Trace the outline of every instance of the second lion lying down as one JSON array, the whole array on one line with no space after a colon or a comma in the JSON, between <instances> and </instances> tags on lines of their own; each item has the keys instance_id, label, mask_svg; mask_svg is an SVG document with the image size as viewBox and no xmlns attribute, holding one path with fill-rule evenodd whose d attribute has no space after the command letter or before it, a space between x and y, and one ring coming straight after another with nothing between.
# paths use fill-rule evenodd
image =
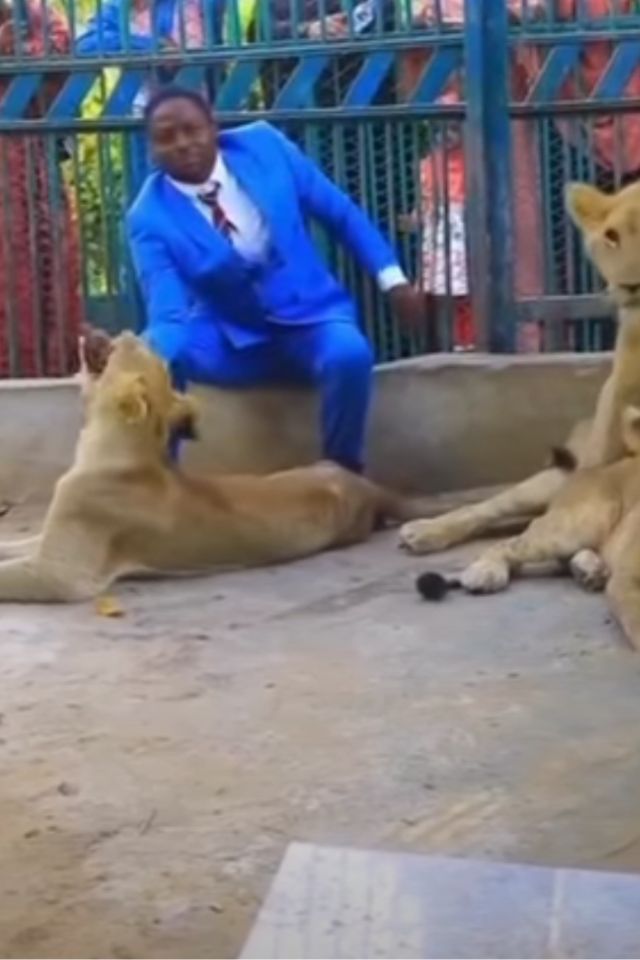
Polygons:
<instances>
[{"instance_id":1,"label":"second lion lying down","mask_svg":"<svg viewBox=\"0 0 640 960\"><path fill-rule=\"evenodd\" d=\"M174 392L165 365L132 334L124 334L114 341L106 367L85 391L86 418L71 469L59 480L40 535L14 544L0 544L0 600L23 602L75 601L95 597L117 578L138 574L180 574L256 566L297 559L326 549L365 540L380 520L401 521L420 516L424 505L403 499L329 462L261 477L255 476L204 478L191 477L168 463L166 452L169 432L192 421L196 412L191 398Z\"/></svg>"},{"instance_id":2,"label":"second lion lying down","mask_svg":"<svg viewBox=\"0 0 640 960\"><path fill-rule=\"evenodd\" d=\"M594 418L577 423L566 443L582 468L599 466L614 462L624 455L620 428L622 412L627 405L640 406L640 183L636 181L611 195L587 184L577 183L568 185L566 195L568 212L582 234L588 256L607 284L609 295L617 306L618 330L611 372L600 392ZM422 554L440 551L493 530L504 521L525 521L543 513L553 498L566 482L566 476L561 470L550 467L482 502L464 506L435 518L409 522L400 532L402 545L412 553Z\"/></svg>"},{"instance_id":3,"label":"second lion lying down","mask_svg":"<svg viewBox=\"0 0 640 960\"><path fill-rule=\"evenodd\" d=\"M457 577L445 577L435 573L427 573L418 578L417 588L426 599L440 599L448 589L459 587L476 594L497 592L507 587L512 576L530 565L557 561L568 564L573 577L589 590L605 589L614 614L633 647L640 651L640 409L629 405L622 413L621 436L625 450L630 455L611 465L582 469L573 474L552 501L547 512L531 523L521 535L497 542L486 550Z\"/></svg>"}]
</instances>

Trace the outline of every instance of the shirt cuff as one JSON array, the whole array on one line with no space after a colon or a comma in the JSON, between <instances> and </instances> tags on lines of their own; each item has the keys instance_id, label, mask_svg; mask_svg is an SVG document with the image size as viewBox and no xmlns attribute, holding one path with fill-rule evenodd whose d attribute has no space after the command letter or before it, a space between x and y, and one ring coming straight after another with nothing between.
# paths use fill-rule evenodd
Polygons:
<instances>
[{"instance_id":1,"label":"shirt cuff","mask_svg":"<svg viewBox=\"0 0 640 960\"><path fill-rule=\"evenodd\" d=\"M383 293L388 293L392 288L409 283L407 277L399 266L393 265L383 269L378 273L377 278L378 286Z\"/></svg>"}]
</instances>

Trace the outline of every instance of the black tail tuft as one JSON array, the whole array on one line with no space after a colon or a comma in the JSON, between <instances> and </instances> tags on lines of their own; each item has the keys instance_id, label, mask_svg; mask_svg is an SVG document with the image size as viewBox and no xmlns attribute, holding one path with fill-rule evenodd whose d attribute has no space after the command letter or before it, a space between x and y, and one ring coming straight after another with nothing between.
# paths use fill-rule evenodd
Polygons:
<instances>
[{"instance_id":1,"label":"black tail tuft","mask_svg":"<svg viewBox=\"0 0 640 960\"><path fill-rule=\"evenodd\" d=\"M553 466L565 472L572 472L576 470L577 466L577 460L573 452L566 447L552 447L551 452L551 461Z\"/></svg>"},{"instance_id":2,"label":"black tail tuft","mask_svg":"<svg viewBox=\"0 0 640 960\"><path fill-rule=\"evenodd\" d=\"M417 577L416 582L416 589L423 598L428 601L441 601L451 589L455 589L459 584L453 580L449 580L444 576L435 572L425 572Z\"/></svg>"}]
</instances>

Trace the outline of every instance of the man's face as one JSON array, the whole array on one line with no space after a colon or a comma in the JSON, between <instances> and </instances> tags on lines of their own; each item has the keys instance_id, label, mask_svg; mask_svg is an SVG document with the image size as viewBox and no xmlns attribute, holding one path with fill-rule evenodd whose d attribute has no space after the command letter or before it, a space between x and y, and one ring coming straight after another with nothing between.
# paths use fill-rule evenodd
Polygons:
<instances>
[{"instance_id":1,"label":"man's face","mask_svg":"<svg viewBox=\"0 0 640 960\"><path fill-rule=\"evenodd\" d=\"M209 176L213 168L217 153L217 130L213 119L194 103L187 99L176 98L161 103L153 113L149 123L149 140L154 159L158 166L168 174L177 180L188 183L203 183Z\"/></svg>"}]
</instances>

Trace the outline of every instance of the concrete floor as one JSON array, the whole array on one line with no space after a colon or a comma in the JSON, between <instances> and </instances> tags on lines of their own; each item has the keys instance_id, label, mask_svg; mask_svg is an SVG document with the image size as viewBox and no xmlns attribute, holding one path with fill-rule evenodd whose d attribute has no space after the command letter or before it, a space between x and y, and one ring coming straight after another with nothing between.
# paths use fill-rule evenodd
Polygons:
<instances>
[{"instance_id":1,"label":"concrete floor","mask_svg":"<svg viewBox=\"0 0 640 960\"><path fill-rule=\"evenodd\" d=\"M4 957L229 957L237 954L289 840L523 860L543 863L640 869L640 657L625 649L600 597L585 596L567 581L528 581L501 596L476 600L459 596L430 607L419 601L413 589L413 574L431 564L398 553L393 535L381 535L368 545L283 568L199 580L124 586L117 591L125 615L116 621L99 617L91 606L56 608L2 608L0 672L0 954ZM31 524L18 510L0 522L0 537ZM451 569L478 548L448 554L444 564Z\"/></svg>"}]
</instances>

